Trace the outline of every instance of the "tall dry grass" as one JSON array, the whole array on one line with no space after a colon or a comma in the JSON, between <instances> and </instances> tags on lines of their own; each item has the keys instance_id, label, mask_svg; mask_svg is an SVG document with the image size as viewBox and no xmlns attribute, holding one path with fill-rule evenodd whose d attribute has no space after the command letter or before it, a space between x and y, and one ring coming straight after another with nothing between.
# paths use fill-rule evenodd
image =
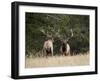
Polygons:
<instances>
[{"instance_id":1,"label":"tall dry grass","mask_svg":"<svg viewBox=\"0 0 100 81\"><path fill-rule=\"evenodd\" d=\"M89 65L89 54L78 54L80 55L70 56L56 56L45 58L47 57L26 57L25 60L25 68L29 68L42 67L50 67L63 66L78 66L85 65Z\"/></svg>"}]
</instances>

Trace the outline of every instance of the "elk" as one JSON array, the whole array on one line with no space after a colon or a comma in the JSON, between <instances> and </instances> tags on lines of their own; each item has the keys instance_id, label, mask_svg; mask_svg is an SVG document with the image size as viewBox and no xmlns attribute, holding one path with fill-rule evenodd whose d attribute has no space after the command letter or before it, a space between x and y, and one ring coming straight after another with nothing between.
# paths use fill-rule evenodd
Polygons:
<instances>
[{"instance_id":1,"label":"elk","mask_svg":"<svg viewBox=\"0 0 100 81\"><path fill-rule=\"evenodd\" d=\"M47 56L53 56L53 39L52 35L48 34L48 32L45 32L42 28L41 32L45 35L46 35L46 40L44 42L42 53L43 57L44 55Z\"/></svg>"},{"instance_id":2,"label":"elk","mask_svg":"<svg viewBox=\"0 0 100 81\"><path fill-rule=\"evenodd\" d=\"M68 42L71 37L73 37L73 32L71 28L70 32L71 30L71 36L69 37L64 36L66 37L64 37L59 34L59 29L56 33L56 36L60 39L61 43L60 50L61 54L67 56L65 55L70 55L70 44L69 46Z\"/></svg>"},{"instance_id":3,"label":"elk","mask_svg":"<svg viewBox=\"0 0 100 81\"><path fill-rule=\"evenodd\" d=\"M62 40L62 43L60 49L61 54L67 56L65 55L70 55L70 45L64 40Z\"/></svg>"}]
</instances>

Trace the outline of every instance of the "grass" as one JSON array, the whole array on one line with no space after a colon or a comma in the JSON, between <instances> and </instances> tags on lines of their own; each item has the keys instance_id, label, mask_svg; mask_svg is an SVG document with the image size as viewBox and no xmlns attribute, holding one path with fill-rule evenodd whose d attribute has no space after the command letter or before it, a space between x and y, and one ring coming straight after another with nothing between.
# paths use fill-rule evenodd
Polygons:
<instances>
[{"instance_id":1,"label":"grass","mask_svg":"<svg viewBox=\"0 0 100 81\"><path fill-rule=\"evenodd\" d=\"M25 68L29 68L42 67L50 67L63 66L78 66L85 65L89 65L89 54L78 54L80 55L70 56L56 56L45 58L47 57L26 57L25 60Z\"/></svg>"}]
</instances>

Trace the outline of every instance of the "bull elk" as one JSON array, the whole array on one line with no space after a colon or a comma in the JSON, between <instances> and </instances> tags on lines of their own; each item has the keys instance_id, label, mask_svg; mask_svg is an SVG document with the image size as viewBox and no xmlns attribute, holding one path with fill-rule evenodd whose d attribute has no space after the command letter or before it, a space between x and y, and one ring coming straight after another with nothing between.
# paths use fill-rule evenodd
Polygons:
<instances>
[{"instance_id":1,"label":"bull elk","mask_svg":"<svg viewBox=\"0 0 100 81\"><path fill-rule=\"evenodd\" d=\"M71 36L69 37L64 36L66 37L64 37L59 34L59 29L56 33L56 36L60 39L61 43L60 50L61 54L67 56L65 55L70 55L70 44L69 46L68 42L71 37L73 37L73 32L71 28L70 32L71 30Z\"/></svg>"},{"instance_id":2,"label":"bull elk","mask_svg":"<svg viewBox=\"0 0 100 81\"><path fill-rule=\"evenodd\" d=\"M70 45L69 44L64 41L66 40L63 40L61 45L60 50L61 54L67 56L65 55L70 55Z\"/></svg>"},{"instance_id":3,"label":"bull elk","mask_svg":"<svg viewBox=\"0 0 100 81\"><path fill-rule=\"evenodd\" d=\"M45 35L46 35L46 40L44 42L42 53L43 57L44 55L47 56L53 56L53 39L52 35L48 34L48 32L45 32L42 28L41 32Z\"/></svg>"}]
</instances>

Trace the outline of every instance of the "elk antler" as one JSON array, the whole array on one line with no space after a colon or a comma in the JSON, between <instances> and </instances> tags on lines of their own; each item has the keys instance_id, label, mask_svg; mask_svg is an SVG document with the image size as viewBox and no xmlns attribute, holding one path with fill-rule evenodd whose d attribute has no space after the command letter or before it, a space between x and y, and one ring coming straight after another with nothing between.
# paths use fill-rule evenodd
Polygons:
<instances>
[{"instance_id":1,"label":"elk antler","mask_svg":"<svg viewBox=\"0 0 100 81\"><path fill-rule=\"evenodd\" d=\"M74 30L70 29L71 35L72 36L68 37L66 41L68 42L71 37L72 39L73 35L73 31Z\"/></svg>"},{"instance_id":2,"label":"elk antler","mask_svg":"<svg viewBox=\"0 0 100 81\"><path fill-rule=\"evenodd\" d=\"M71 30L71 37L73 37L73 30L71 28L70 32Z\"/></svg>"},{"instance_id":3,"label":"elk antler","mask_svg":"<svg viewBox=\"0 0 100 81\"><path fill-rule=\"evenodd\" d=\"M63 37L61 33L60 29L56 29L54 36L57 37L61 42L63 39Z\"/></svg>"},{"instance_id":4,"label":"elk antler","mask_svg":"<svg viewBox=\"0 0 100 81\"><path fill-rule=\"evenodd\" d=\"M44 30L44 29L39 30L45 35L48 37L50 37L49 33L47 33L49 32Z\"/></svg>"}]
</instances>

